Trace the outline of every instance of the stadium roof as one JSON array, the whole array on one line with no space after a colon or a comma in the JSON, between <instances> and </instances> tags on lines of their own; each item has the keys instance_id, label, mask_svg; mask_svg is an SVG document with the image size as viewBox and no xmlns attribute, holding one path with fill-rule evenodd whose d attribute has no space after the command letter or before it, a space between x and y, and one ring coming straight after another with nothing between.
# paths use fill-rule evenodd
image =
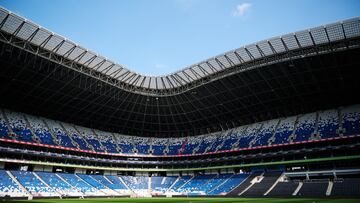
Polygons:
<instances>
[{"instance_id":1,"label":"stadium roof","mask_svg":"<svg viewBox=\"0 0 360 203\"><path fill-rule=\"evenodd\" d=\"M81 66L81 70L93 76L126 90L155 95L168 95L174 93L178 93L208 81L210 77L218 76L232 68L236 67L241 70L249 68L246 64L257 60L292 51L330 43L346 39L360 36L360 18L355 18L339 22L313 28L265 40L233 50L197 63L171 74L157 77L141 75L130 70L121 65L82 47L71 41L0 7L0 26L1 30L13 36L23 40L42 49L47 57L63 65L73 67L77 69Z\"/></svg>"},{"instance_id":2,"label":"stadium roof","mask_svg":"<svg viewBox=\"0 0 360 203\"><path fill-rule=\"evenodd\" d=\"M291 116L360 102L360 87L358 70L360 60L360 17L277 37L237 49L199 63L170 75L153 78L139 75L85 49L22 18L3 9L0 9L0 103L1 107L89 127L130 135L151 136L181 136L210 133L275 118Z\"/></svg>"}]
</instances>

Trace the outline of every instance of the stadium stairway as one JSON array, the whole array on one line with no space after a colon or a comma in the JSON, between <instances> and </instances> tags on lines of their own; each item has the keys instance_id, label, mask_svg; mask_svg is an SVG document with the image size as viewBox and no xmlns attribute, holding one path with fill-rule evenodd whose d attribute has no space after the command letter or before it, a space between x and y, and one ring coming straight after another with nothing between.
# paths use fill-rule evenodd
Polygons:
<instances>
[{"instance_id":1,"label":"stadium stairway","mask_svg":"<svg viewBox=\"0 0 360 203\"><path fill-rule=\"evenodd\" d=\"M26 197L27 195L29 200L33 199L33 195L20 183L17 179L10 171L6 171L7 175L23 190L26 194Z\"/></svg>"},{"instance_id":2,"label":"stadium stairway","mask_svg":"<svg viewBox=\"0 0 360 203\"><path fill-rule=\"evenodd\" d=\"M170 191L172 189L174 185L177 185L175 184L179 181L180 177L179 175L177 178L170 186L165 192L166 193Z\"/></svg>"},{"instance_id":3,"label":"stadium stairway","mask_svg":"<svg viewBox=\"0 0 360 203\"><path fill-rule=\"evenodd\" d=\"M74 186L64 178L58 174L56 173L54 174L64 182L71 186L72 187L74 191L77 191L80 195L81 193L82 198L85 194L84 193L80 191L77 187Z\"/></svg>"},{"instance_id":4,"label":"stadium stairway","mask_svg":"<svg viewBox=\"0 0 360 203\"><path fill-rule=\"evenodd\" d=\"M68 128L65 128L63 124L60 122L59 124L63 131L68 136L71 141L71 144L77 148L78 149L80 149L80 145L75 141L70 133L67 129Z\"/></svg>"},{"instance_id":5,"label":"stadium stairway","mask_svg":"<svg viewBox=\"0 0 360 203\"><path fill-rule=\"evenodd\" d=\"M59 198L61 198L61 193L60 193L56 190L57 189L52 187L42 179L39 175L34 172L33 171L33 175L38 179L45 185L50 188L58 194Z\"/></svg>"},{"instance_id":6,"label":"stadium stairway","mask_svg":"<svg viewBox=\"0 0 360 203\"><path fill-rule=\"evenodd\" d=\"M41 143L41 139L40 138L35 132L35 131L31 125L26 115L27 114L23 114L23 117L27 128L30 130L32 139L33 140L37 143Z\"/></svg>"},{"instance_id":7,"label":"stadium stairway","mask_svg":"<svg viewBox=\"0 0 360 203\"><path fill-rule=\"evenodd\" d=\"M43 122L45 126L48 130L55 144L57 144L59 147L61 144L60 142L55 135L56 134L53 130L52 127L51 129L45 119L42 119Z\"/></svg>"},{"instance_id":8,"label":"stadium stairway","mask_svg":"<svg viewBox=\"0 0 360 203\"><path fill-rule=\"evenodd\" d=\"M260 175L260 173L254 173L249 176L242 182L240 184L227 194L227 196L238 196L238 195L243 193L243 191L245 191L250 185L251 187L251 181L256 177Z\"/></svg>"},{"instance_id":9,"label":"stadium stairway","mask_svg":"<svg viewBox=\"0 0 360 203\"><path fill-rule=\"evenodd\" d=\"M279 178L281 176L281 172L267 172L263 174L263 177L259 182L255 181L253 182L252 186L247 189L247 190L240 194L240 196L247 197L260 197L264 195L274 184Z\"/></svg>"}]
</instances>

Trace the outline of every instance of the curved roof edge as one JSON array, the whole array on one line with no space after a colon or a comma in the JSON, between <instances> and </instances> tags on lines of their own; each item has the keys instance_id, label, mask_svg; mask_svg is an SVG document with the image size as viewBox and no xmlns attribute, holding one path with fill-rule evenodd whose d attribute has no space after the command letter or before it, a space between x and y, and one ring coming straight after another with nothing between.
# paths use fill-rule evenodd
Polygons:
<instances>
[{"instance_id":1,"label":"curved roof edge","mask_svg":"<svg viewBox=\"0 0 360 203\"><path fill-rule=\"evenodd\" d=\"M12 40L13 36L24 43L36 47L47 53L46 57L51 60L71 68L75 68L79 71L102 80L112 85L117 86L125 90L154 96L167 94L171 93L173 89L179 89L183 92L185 86L231 68L241 66L245 64L269 57L297 50L305 49L313 47L358 37L360 36L360 17L350 19L284 35L265 40L236 49L200 62L170 74L162 76L145 76L134 72L108 59L82 47L71 41L21 17L1 7L0 8L0 30L11 37L10 42L15 45ZM33 52L39 55L39 50ZM22 48L27 48L24 44Z\"/></svg>"}]
</instances>

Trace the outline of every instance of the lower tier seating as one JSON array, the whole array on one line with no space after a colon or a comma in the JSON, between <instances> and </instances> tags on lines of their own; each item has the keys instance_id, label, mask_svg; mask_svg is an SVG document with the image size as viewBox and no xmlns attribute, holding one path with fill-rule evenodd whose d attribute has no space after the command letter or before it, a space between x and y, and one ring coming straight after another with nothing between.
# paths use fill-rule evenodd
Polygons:
<instances>
[{"instance_id":1,"label":"lower tier seating","mask_svg":"<svg viewBox=\"0 0 360 203\"><path fill-rule=\"evenodd\" d=\"M266 172L268 173L264 173L262 177L260 175L260 181L258 182L255 181L252 186L241 195L241 196L248 197L256 197L263 196L270 188L276 181L280 176L281 174L281 172Z\"/></svg>"},{"instance_id":2,"label":"lower tier seating","mask_svg":"<svg viewBox=\"0 0 360 203\"><path fill-rule=\"evenodd\" d=\"M360 178L347 178L345 179L335 180L333 184L332 193L331 191L331 196L352 197L360 197Z\"/></svg>"},{"instance_id":3,"label":"lower tier seating","mask_svg":"<svg viewBox=\"0 0 360 203\"><path fill-rule=\"evenodd\" d=\"M192 196L207 195L209 196L218 195L249 197L323 197L327 196L340 197L360 197L360 177L355 177L337 178L333 180L325 179L314 179L308 180L300 179L292 180L285 176L281 176L282 172L260 172L236 174L202 174L194 176L155 176L151 177L143 176L92 175L82 174L42 172L16 171L10 171L0 170L0 196L23 197L29 196L42 197L52 197L67 196L71 197L88 196L114 196L135 195L139 196L162 195L181 195Z\"/></svg>"},{"instance_id":4,"label":"lower tier seating","mask_svg":"<svg viewBox=\"0 0 360 203\"><path fill-rule=\"evenodd\" d=\"M302 186L297 194L297 196L308 197L317 197L326 196L326 191L328 187L329 182L327 181L313 181L309 182L304 182Z\"/></svg>"}]
</instances>

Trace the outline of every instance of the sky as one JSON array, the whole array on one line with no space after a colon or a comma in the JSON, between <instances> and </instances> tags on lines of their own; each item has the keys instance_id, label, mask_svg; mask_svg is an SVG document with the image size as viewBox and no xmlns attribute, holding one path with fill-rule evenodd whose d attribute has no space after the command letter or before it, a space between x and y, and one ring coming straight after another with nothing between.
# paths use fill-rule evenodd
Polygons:
<instances>
[{"instance_id":1,"label":"sky","mask_svg":"<svg viewBox=\"0 0 360 203\"><path fill-rule=\"evenodd\" d=\"M1 6L86 48L126 67L131 70L144 75L153 76L165 75L228 51L269 38L329 23L360 16L360 0L216 0L63 0L0 0Z\"/></svg>"}]
</instances>

